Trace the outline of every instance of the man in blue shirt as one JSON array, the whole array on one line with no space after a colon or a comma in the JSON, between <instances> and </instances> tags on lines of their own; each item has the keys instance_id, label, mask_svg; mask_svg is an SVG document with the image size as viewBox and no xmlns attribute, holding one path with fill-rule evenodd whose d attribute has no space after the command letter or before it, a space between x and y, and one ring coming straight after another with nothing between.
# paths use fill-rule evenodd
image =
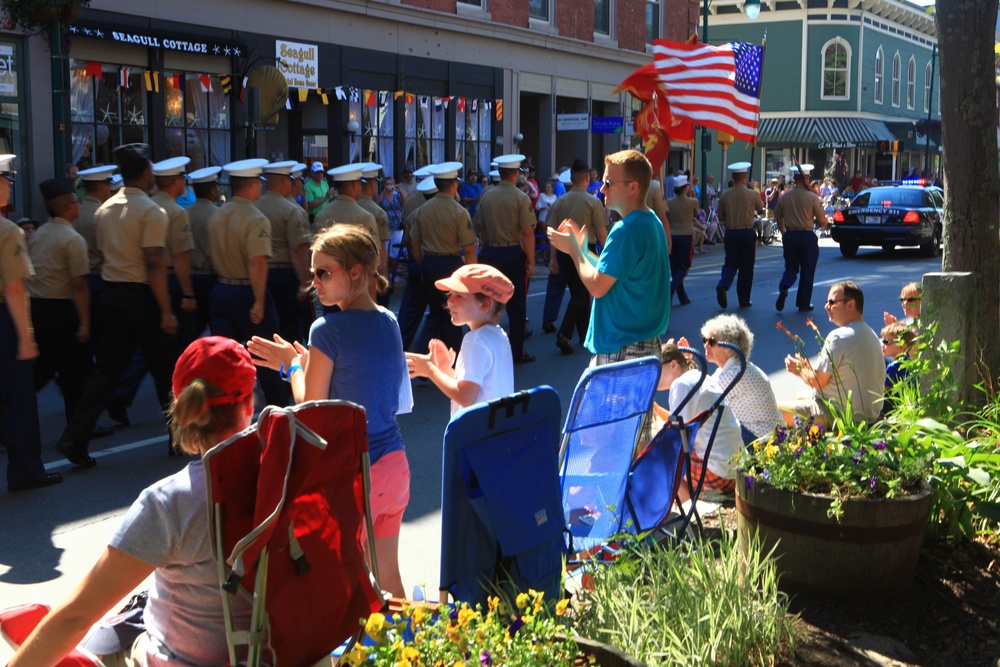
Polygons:
<instances>
[{"instance_id":1,"label":"man in blue shirt","mask_svg":"<svg viewBox=\"0 0 1000 667\"><path fill-rule=\"evenodd\" d=\"M479 184L477 171L469 167L466 174L466 181L459 188L459 195L462 206L469 210L470 217L474 216L479 199L483 192L483 187Z\"/></svg>"}]
</instances>

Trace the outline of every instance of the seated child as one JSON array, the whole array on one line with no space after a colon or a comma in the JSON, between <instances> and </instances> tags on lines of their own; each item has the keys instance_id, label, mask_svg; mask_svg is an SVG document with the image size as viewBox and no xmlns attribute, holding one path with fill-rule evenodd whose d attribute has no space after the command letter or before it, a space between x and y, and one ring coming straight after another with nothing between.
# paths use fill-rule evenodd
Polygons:
<instances>
[{"instance_id":1,"label":"seated child","mask_svg":"<svg viewBox=\"0 0 1000 667\"><path fill-rule=\"evenodd\" d=\"M703 489L715 490L731 496L736 492L736 468L731 459L742 450L743 444L740 425L729 406L724 402L720 409L721 415L713 413L698 431L691 449L691 467L693 480L696 485L703 468L707 467ZM663 407L654 402L653 406L655 415L665 422L669 419L673 410L671 406L679 405L698 382L701 376L694 363L683 354L673 342L668 342L661 347L661 374L657 391L669 390L667 406ZM687 424L708 409L718 398L720 393L711 382L705 382L683 408L678 416ZM720 419L709 461L705 461L705 454L716 417ZM679 495L682 501L688 499L687 484L680 484Z\"/></svg>"},{"instance_id":2,"label":"seated child","mask_svg":"<svg viewBox=\"0 0 1000 667\"><path fill-rule=\"evenodd\" d=\"M900 322L892 322L881 329L881 342L884 355L887 363L885 385L885 394L882 411L883 415L894 407L895 395L894 389L896 385L906 380L909 374L903 366L903 362L910 359L917 335L911 326Z\"/></svg>"},{"instance_id":3,"label":"seated child","mask_svg":"<svg viewBox=\"0 0 1000 667\"><path fill-rule=\"evenodd\" d=\"M430 341L428 354L406 353L410 377L428 377L451 401L451 415L475 403L497 399L511 394L514 390L512 354L507 336L499 324L505 305L514 294L514 285L494 267L482 264L467 264L453 272L451 277L435 281L435 288L449 292L447 303L452 322L455 326L469 325L470 331L463 337L461 349L458 355L436 338Z\"/></svg>"}]
</instances>

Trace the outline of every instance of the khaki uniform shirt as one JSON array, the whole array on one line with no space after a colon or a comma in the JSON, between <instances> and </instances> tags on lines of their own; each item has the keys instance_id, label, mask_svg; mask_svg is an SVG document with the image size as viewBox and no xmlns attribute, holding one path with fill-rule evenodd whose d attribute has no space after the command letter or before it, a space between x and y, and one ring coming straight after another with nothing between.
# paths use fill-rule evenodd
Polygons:
<instances>
[{"instance_id":1,"label":"khaki uniform shirt","mask_svg":"<svg viewBox=\"0 0 1000 667\"><path fill-rule=\"evenodd\" d=\"M774 210L775 219L780 223L784 224L786 230L790 231L801 230L814 230L814 219L821 219L825 214L821 199L811 191L801 186L795 186L791 191L781 196Z\"/></svg>"},{"instance_id":2,"label":"khaki uniform shirt","mask_svg":"<svg viewBox=\"0 0 1000 667\"><path fill-rule=\"evenodd\" d=\"M356 203L367 211L372 214L376 221L378 232L378 237L381 242L388 242L392 236L389 228L387 212L370 197L366 195L360 195Z\"/></svg>"},{"instance_id":3,"label":"khaki uniform shirt","mask_svg":"<svg viewBox=\"0 0 1000 667\"><path fill-rule=\"evenodd\" d=\"M72 226L71 222L59 217L55 217L39 227L28 243L29 250L36 273L34 277L27 280L26 285L32 298L49 299L71 299L71 278L88 275L90 271L86 241Z\"/></svg>"},{"instance_id":4,"label":"khaki uniform shirt","mask_svg":"<svg viewBox=\"0 0 1000 667\"><path fill-rule=\"evenodd\" d=\"M209 274L213 272L209 248L208 223L212 216L219 208L208 199L198 198L187 210L191 230L191 234L194 246L190 253L190 261L192 273Z\"/></svg>"},{"instance_id":5,"label":"khaki uniform shirt","mask_svg":"<svg viewBox=\"0 0 1000 667\"><path fill-rule=\"evenodd\" d=\"M379 236L378 227L373 215L364 209L355 201L349 197L338 195L335 199L325 206L321 212L316 217L314 223L314 230L317 236L334 224L351 224L359 226L367 230L378 243Z\"/></svg>"},{"instance_id":6,"label":"khaki uniform shirt","mask_svg":"<svg viewBox=\"0 0 1000 667\"><path fill-rule=\"evenodd\" d=\"M209 240L210 256L216 273L219 277L234 280L249 280L249 259L261 256L271 257L272 251L271 224L267 217L245 197L234 196L232 200L216 211L209 222Z\"/></svg>"},{"instance_id":7,"label":"khaki uniform shirt","mask_svg":"<svg viewBox=\"0 0 1000 667\"><path fill-rule=\"evenodd\" d=\"M550 227L557 227L567 218L571 219L582 229L586 230L588 243L592 245L597 243L596 228L606 228L607 218L603 206L598 198L588 193L582 188L573 187L566 194L558 198L551 207L546 221Z\"/></svg>"},{"instance_id":8,"label":"khaki uniform shirt","mask_svg":"<svg viewBox=\"0 0 1000 667\"><path fill-rule=\"evenodd\" d=\"M271 224L272 255L269 264L273 266L280 264L290 264L291 260L290 249L298 245L310 245L311 236L307 217L303 209L277 193L268 192L258 199L255 205L267 217Z\"/></svg>"},{"instance_id":9,"label":"khaki uniform shirt","mask_svg":"<svg viewBox=\"0 0 1000 667\"><path fill-rule=\"evenodd\" d=\"M103 263L103 258L97 246L95 219L96 210L103 204L97 197L87 194L79 205L79 213L77 218L73 223L74 228L83 238L87 244L90 273L100 273Z\"/></svg>"},{"instance_id":10,"label":"khaki uniform shirt","mask_svg":"<svg viewBox=\"0 0 1000 667\"><path fill-rule=\"evenodd\" d=\"M654 178L651 182L647 192L646 205L662 221L668 218L668 212L667 201L664 195L660 182Z\"/></svg>"},{"instance_id":11,"label":"khaki uniform shirt","mask_svg":"<svg viewBox=\"0 0 1000 667\"><path fill-rule=\"evenodd\" d=\"M98 247L104 259L101 276L108 282L133 283L148 283L148 273L143 248L166 248L169 222L166 212L143 191L133 187L123 187L100 207L95 215Z\"/></svg>"},{"instance_id":12,"label":"khaki uniform shirt","mask_svg":"<svg viewBox=\"0 0 1000 667\"><path fill-rule=\"evenodd\" d=\"M410 233L412 242L420 246L425 253L437 255L460 255L467 246L476 244L476 237L473 231L468 211L457 202L452 195L438 193L414 212Z\"/></svg>"},{"instance_id":13,"label":"khaki uniform shirt","mask_svg":"<svg viewBox=\"0 0 1000 667\"><path fill-rule=\"evenodd\" d=\"M694 232L694 221L699 209L698 201L692 197L682 196L676 196L667 200L667 204L671 234L674 236L692 235Z\"/></svg>"},{"instance_id":14,"label":"khaki uniform shirt","mask_svg":"<svg viewBox=\"0 0 1000 667\"><path fill-rule=\"evenodd\" d=\"M176 202L175 198L163 192L159 192L153 197L153 201L166 211L169 221L169 229L166 248L164 254L164 262L167 267L173 267L173 256L180 253L189 252L194 248L194 244L191 231L188 212Z\"/></svg>"},{"instance_id":15,"label":"khaki uniform shirt","mask_svg":"<svg viewBox=\"0 0 1000 667\"><path fill-rule=\"evenodd\" d=\"M4 217L0 216L0 303L4 303L4 292L7 284L24 279L35 274L24 237L23 230L13 222Z\"/></svg>"},{"instance_id":16,"label":"khaki uniform shirt","mask_svg":"<svg viewBox=\"0 0 1000 667\"><path fill-rule=\"evenodd\" d=\"M719 198L719 204L717 212L719 219L727 229L753 229L754 225L755 213L764 213L764 207L759 193L743 185L737 185L726 190Z\"/></svg>"},{"instance_id":17,"label":"khaki uniform shirt","mask_svg":"<svg viewBox=\"0 0 1000 667\"><path fill-rule=\"evenodd\" d=\"M530 198L512 183L504 181L482 196L476 209L474 228L484 247L497 246L502 247L520 245L524 229L533 229L538 222L532 210Z\"/></svg>"}]
</instances>

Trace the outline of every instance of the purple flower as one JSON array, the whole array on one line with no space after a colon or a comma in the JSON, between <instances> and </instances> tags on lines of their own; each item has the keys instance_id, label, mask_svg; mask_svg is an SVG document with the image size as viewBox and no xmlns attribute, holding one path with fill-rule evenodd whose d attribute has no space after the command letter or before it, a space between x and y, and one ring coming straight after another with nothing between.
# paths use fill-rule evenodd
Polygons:
<instances>
[{"instance_id":1,"label":"purple flower","mask_svg":"<svg viewBox=\"0 0 1000 667\"><path fill-rule=\"evenodd\" d=\"M771 481L771 475L770 471L765 469L761 474L761 478L762 482L766 483L770 483Z\"/></svg>"},{"instance_id":2,"label":"purple flower","mask_svg":"<svg viewBox=\"0 0 1000 667\"><path fill-rule=\"evenodd\" d=\"M860 449L859 456L863 456L867 451L867 450L863 445Z\"/></svg>"},{"instance_id":3,"label":"purple flower","mask_svg":"<svg viewBox=\"0 0 1000 667\"><path fill-rule=\"evenodd\" d=\"M887 446L885 442L884 441L882 442L876 443L872 445L873 449L880 451L885 450Z\"/></svg>"},{"instance_id":4,"label":"purple flower","mask_svg":"<svg viewBox=\"0 0 1000 667\"><path fill-rule=\"evenodd\" d=\"M449 614L449 619L453 621L459 620L458 619L458 612L457 608L453 608Z\"/></svg>"},{"instance_id":5,"label":"purple flower","mask_svg":"<svg viewBox=\"0 0 1000 667\"><path fill-rule=\"evenodd\" d=\"M780 428L776 430L777 439L780 444L785 441L787 437L787 432L784 428Z\"/></svg>"},{"instance_id":6,"label":"purple flower","mask_svg":"<svg viewBox=\"0 0 1000 667\"><path fill-rule=\"evenodd\" d=\"M873 491L876 487L877 481L877 476L873 475L871 478L870 487Z\"/></svg>"},{"instance_id":7,"label":"purple flower","mask_svg":"<svg viewBox=\"0 0 1000 667\"><path fill-rule=\"evenodd\" d=\"M511 624L508 628L508 636L513 638L516 633L525 625L523 618L519 616L513 620Z\"/></svg>"},{"instance_id":8,"label":"purple flower","mask_svg":"<svg viewBox=\"0 0 1000 667\"><path fill-rule=\"evenodd\" d=\"M794 454L794 459L799 459L803 451L803 447L799 447Z\"/></svg>"},{"instance_id":9,"label":"purple flower","mask_svg":"<svg viewBox=\"0 0 1000 667\"><path fill-rule=\"evenodd\" d=\"M855 465L859 465L860 463L860 459L857 457L852 456L851 459L855 464Z\"/></svg>"},{"instance_id":10,"label":"purple flower","mask_svg":"<svg viewBox=\"0 0 1000 667\"><path fill-rule=\"evenodd\" d=\"M747 475L745 479L745 489L747 493L749 493L755 480L755 477Z\"/></svg>"},{"instance_id":11,"label":"purple flower","mask_svg":"<svg viewBox=\"0 0 1000 667\"><path fill-rule=\"evenodd\" d=\"M480 662L483 667L491 667L493 663L492 656L490 652L486 650L483 650L480 655Z\"/></svg>"}]
</instances>

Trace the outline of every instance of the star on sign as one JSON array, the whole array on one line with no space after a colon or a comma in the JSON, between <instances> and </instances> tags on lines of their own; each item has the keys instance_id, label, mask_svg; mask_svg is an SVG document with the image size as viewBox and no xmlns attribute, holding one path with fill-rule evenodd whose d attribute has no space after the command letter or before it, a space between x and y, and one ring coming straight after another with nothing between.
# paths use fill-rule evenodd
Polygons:
<instances>
[{"instance_id":1,"label":"star on sign","mask_svg":"<svg viewBox=\"0 0 1000 667\"><path fill-rule=\"evenodd\" d=\"M97 37L99 38L103 38L104 34L100 29L94 31Z\"/></svg>"},{"instance_id":2,"label":"star on sign","mask_svg":"<svg viewBox=\"0 0 1000 667\"><path fill-rule=\"evenodd\" d=\"M84 34L88 36L89 36L93 33L92 32L90 29L86 28L84 28Z\"/></svg>"},{"instance_id":3,"label":"star on sign","mask_svg":"<svg viewBox=\"0 0 1000 667\"><path fill-rule=\"evenodd\" d=\"M220 49L218 45L216 44L217 45L213 45L213 51L215 55L218 55L220 53Z\"/></svg>"},{"instance_id":4,"label":"star on sign","mask_svg":"<svg viewBox=\"0 0 1000 667\"><path fill-rule=\"evenodd\" d=\"M69 25L69 29L72 34L77 34L78 32L78 30L76 26L71 25L70 27Z\"/></svg>"},{"instance_id":5,"label":"star on sign","mask_svg":"<svg viewBox=\"0 0 1000 667\"><path fill-rule=\"evenodd\" d=\"M242 56L241 55L239 48L234 48L233 50L233 54L238 57Z\"/></svg>"},{"instance_id":6,"label":"star on sign","mask_svg":"<svg viewBox=\"0 0 1000 667\"><path fill-rule=\"evenodd\" d=\"M102 108L101 111L102 117L101 122L114 122L114 118L118 115L112 111L109 103L106 107Z\"/></svg>"},{"instance_id":7,"label":"star on sign","mask_svg":"<svg viewBox=\"0 0 1000 667\"><path fill-rule=\"evenodd\" d=\"M227 56L231 55L231 51L229 47L227 45L224 49L224 54Z\"/></svg>"}]
</instances>

